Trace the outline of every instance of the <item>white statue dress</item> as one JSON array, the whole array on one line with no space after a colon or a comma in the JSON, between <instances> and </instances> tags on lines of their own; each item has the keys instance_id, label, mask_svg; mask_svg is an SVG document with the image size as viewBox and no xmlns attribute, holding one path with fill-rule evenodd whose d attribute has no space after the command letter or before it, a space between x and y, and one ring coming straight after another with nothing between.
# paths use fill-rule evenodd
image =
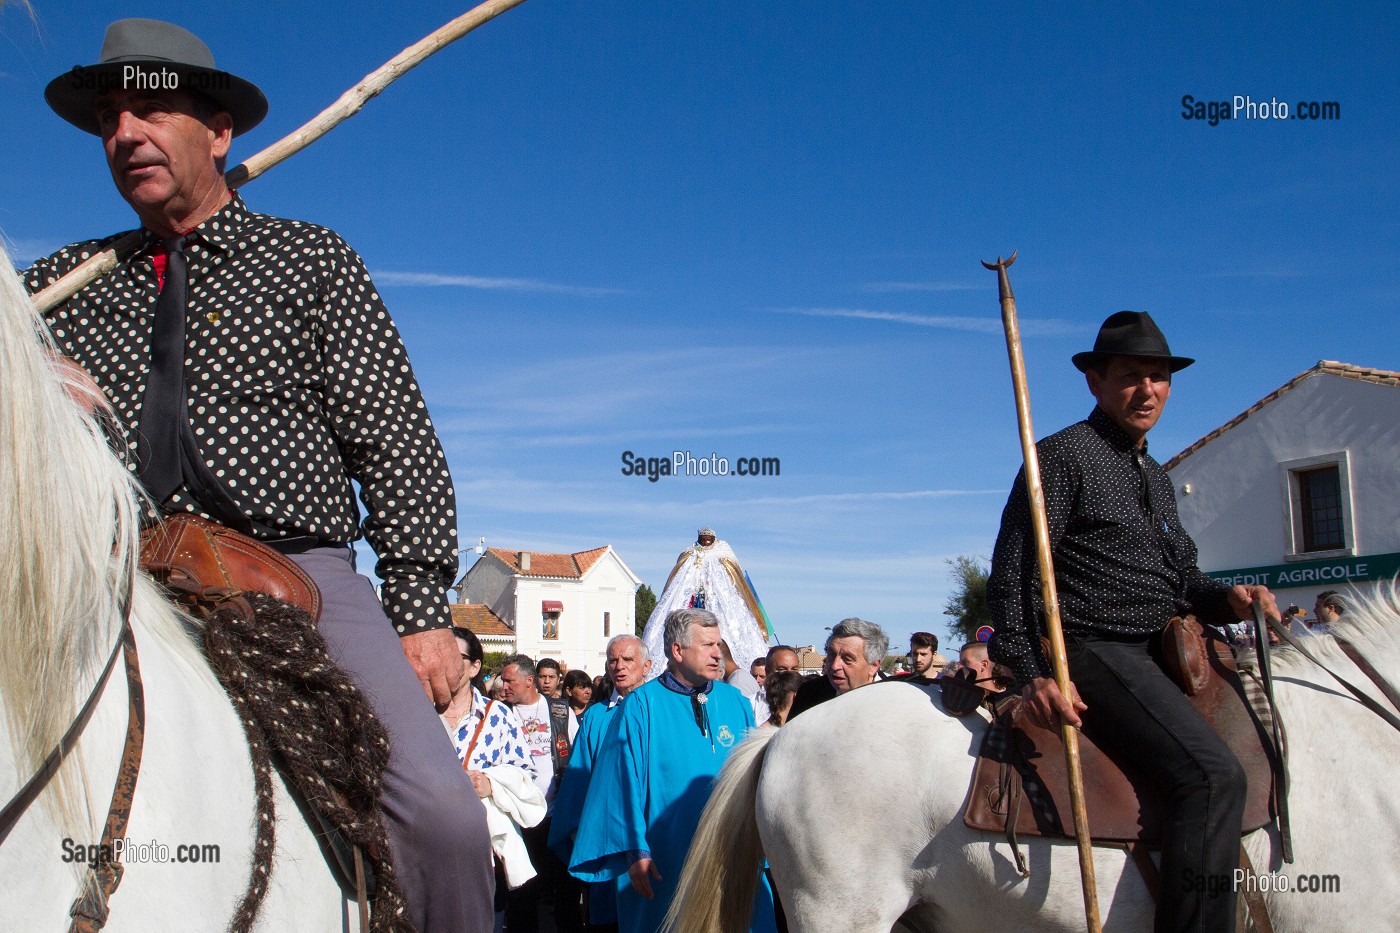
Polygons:
<instances>
[{"instance_id":1,"label":"white statue dress","mask_svg":"<svg viewBox=\"0 0 1400 933\"><path fill-rule=\"evenodd\" d=\"M727 642L736 663L745 671L755 658L765 656L768 649L769 626L763 609L729 545L725 541L717 540L707 547L697 544L681 553L668 579L663 592L645 627L643 640L652 662L652 675L657 676L666 669L667 660L662 642L665 618L672 611L693 606L706 609L715 614L720 622L721 635Z\"/></svg>"}]
</instances>

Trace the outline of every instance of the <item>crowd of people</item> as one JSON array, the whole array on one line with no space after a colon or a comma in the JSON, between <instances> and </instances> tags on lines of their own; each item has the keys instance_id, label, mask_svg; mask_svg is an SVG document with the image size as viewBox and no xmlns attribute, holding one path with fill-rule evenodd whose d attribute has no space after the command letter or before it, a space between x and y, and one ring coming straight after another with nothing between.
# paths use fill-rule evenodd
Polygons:
<instances>
[{"instance_id":1,"label":"crowd of people","mask_svg":"<svg viewBox=\"0 0 1400 933\"><path fill-rule=\"evenodd\" d=\"M497 869L498 928L515 933L539 930L539 910L548 906L556 931L653 930L667 907L708 792L709 779L749 728L779 729L805 709L886 678L927 685L958 673L991 694L1004 688L1006 677L991 661L984 642L964 644L956 662L945 661L933 633L915 632L904 664L886 673L890 639L877 624L853 617L837 622L827 639L820 672L802 672L797 648L779 643L745 667L736 662L714 612L685 607L668 613L663 635L667 664L658 674L643 638L620 634L607 643L605 671L593 675L553 658L506 657L494 677L485 677L481 643L467 628L452 629L466 667L442 721L475 791L487 805ZM781 907L767 891L755 906L755 929L781 929ZM640 695L628 706L622 702L636 690Z\"/></svg>"}]
</instances>

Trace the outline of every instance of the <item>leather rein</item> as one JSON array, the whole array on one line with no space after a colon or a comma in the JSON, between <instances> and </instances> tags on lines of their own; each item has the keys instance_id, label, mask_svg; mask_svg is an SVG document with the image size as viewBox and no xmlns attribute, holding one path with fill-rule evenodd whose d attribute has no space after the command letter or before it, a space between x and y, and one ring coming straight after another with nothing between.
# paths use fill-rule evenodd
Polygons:
<instances>
[{"instance_id":1,"label":"leather rein","mask_svg":"<svg viewBox=\"0 0 1400 933\"><path fill-rule=\"evenodd\" d=\"M128 694L128 722L122 755L99 846L99 857L89 865L82 890L70 908L70 933L95 933L104 927L108 914L108 900L120 883L123 870L115 840L124 839L143 752L145 715L144 694L136 645L130 619L133 581L129 576L125 595L121 603L122 621L118 638L101 673L86 700L67 730L31 777L0 811L0 845L4 841L22 816L55 776L91 720L120 654L124 661Z\"/></svg>"}]
</instances>

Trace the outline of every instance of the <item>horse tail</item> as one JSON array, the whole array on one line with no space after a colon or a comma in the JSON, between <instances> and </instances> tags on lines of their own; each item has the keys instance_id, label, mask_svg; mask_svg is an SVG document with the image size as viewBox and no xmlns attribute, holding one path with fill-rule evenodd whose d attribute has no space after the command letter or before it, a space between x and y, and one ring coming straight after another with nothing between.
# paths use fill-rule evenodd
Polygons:
<instances>
[{"instance_id":1,"label":"horse tail","mask_svg":"<svg viewBox=\"0 0 1400 933\"><path fill-rule=\"evenodd\" d=\"M749 929L764 856L755 815L756 793L768 744L776 733L775 729L758 729L734 750L722 769L703 812L670 907L661 928L668 933L736 933Z\"/></svg>"}]
</instances>

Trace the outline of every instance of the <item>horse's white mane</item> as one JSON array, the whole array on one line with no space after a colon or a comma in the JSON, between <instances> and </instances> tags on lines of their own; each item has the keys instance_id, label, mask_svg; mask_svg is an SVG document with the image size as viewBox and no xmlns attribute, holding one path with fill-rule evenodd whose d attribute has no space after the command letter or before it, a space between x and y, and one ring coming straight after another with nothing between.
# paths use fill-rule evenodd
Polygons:
<instances>
[{"instance_id":1,"label":"horse's white mane","mask_svg":"<svg viewBox=\"0 0 1400 933\"><path fill-rule=\"evenodd\" d=\"M0 478L0 616L4 621L4 649L0 651L0 712L11 753L3 756L17 770L15 788L31 775L62 736L86 698L119 635L122 600L131 584L134 613L188 658L196 657L180 618L157 593L151 581L134 571L139 529L139 489L127 468L111 450L99 425L70 398L68 390L82 391L73 374L63 364L0 244ZM79 769L66 764L58 779L57 793L46 792L43 799L68 823L84 805Z\"/></svg>"},{"instance_id":2,"label":"horse's white mane","mask_svg":"<svg viewBox=\"0 0 1400 933\"><path fill-rule=\"evenodd\" d=\"M1350 643L1392 686L1400 688L1400 631L1392 624L1400 614L1400 578L1377 581L1371 588L1352 587L1346 595L1347 610L1331 628ZM1379 692L1344 653L1332 637L1325 635L1306 637L1302 643L1314 657L1382 702ZM1312 662L1288 645L1271 647L1270 655L1278 674L1300 675L1341 689L1329 676L1320 672Z\"/></svg>"}]
</instances>

